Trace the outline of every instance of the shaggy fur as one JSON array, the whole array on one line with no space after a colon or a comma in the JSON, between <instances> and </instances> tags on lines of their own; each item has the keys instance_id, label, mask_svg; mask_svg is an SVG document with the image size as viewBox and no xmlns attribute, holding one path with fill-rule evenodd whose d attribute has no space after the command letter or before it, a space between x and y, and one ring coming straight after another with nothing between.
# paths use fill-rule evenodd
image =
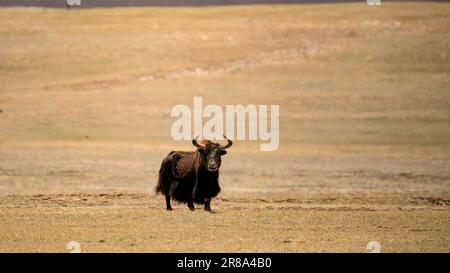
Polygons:
<instances>
[{"instance_id":1,"label":"shaggy fur","mask_svg":"<svg viewBox=\"0 0 450 273\"><path fill-rule=\"evenodd\" d=\"M193 209L193 203L201 204L205 204L205 210L210 210L210 204L211 198L216 197L220 191L219 180L219 169L221 162L221 156L227 153L218 143L212 142L208 140L203 140L201 148L191 152L179 151L173 151L168 154L161 164L158 181L155 191L166 196L166 201L167 209L171 211L170 199L187 203L190 209ZM218 168L212 172L208 164ZM230 140L227 147L232 145Z\"/></svg>"}]
</instances>

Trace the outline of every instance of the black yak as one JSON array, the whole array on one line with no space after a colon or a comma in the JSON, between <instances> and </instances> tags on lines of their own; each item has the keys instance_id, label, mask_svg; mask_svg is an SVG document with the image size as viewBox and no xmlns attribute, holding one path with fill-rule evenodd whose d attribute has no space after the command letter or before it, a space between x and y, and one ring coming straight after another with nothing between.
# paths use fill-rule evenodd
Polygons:
<instances>
[{"instance_id":1,"label":"black yak","mask_svg":"<svg viewBox=\"0 0 450 273\"><path fill-rule=\"evenodd\" d=\"M156 192L165 195L167 210L173 210L170 203L171 199L182 202L187 203L190 210L194 210L194 203L200 204L204 204L204 210L211 212L210 202L213 197L217 196L221 189L220 188L218 179L219 175L219 169L221 165L221 156L226 154L226 149L232 146L232 141L228 139L224 136L228 143L223 146L218 143L215 143L209 140L203 140L200 145L197 141L198 136L192 140L193 145L198 149L195 151L188 152L182 151L173 151L168 154L161 164L158 181L156 188Z\"/></svg>"}]
</instances>

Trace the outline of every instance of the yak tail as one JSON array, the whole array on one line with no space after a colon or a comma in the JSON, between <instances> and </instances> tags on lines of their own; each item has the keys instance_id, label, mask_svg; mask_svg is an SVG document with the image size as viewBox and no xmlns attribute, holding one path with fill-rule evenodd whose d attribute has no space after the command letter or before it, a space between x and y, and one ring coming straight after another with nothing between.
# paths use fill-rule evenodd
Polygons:
<instances>
[{"instance_id":1,"label":"yak tail","mask_svg":"<svg viewBox=\"0 0 450 273\"><path fill-rule=\"evenodd\" d=\"M172 156L171 156L173 152L172 152L162 161L161 166L159 172L158 181L155 190L156 193L160 193L165 194L169 192L172 180L173 180L173 164L174 164Z\"/></svg>"}]
</instances>

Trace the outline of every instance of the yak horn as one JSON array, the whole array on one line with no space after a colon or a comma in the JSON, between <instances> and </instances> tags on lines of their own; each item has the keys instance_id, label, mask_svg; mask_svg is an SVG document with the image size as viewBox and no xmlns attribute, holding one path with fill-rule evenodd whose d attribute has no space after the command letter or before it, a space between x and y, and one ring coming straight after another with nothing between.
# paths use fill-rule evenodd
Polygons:
<instances>
[{"instance_id":1,"label":"yak horn","mask_svg":"<svg viewBox=\"0 0 450 273\"><path fill-rule=\"evenodd\" d=\"M220 147L222 148L220 149L226 149L232 146L233 142L230 140L224 135L222 136L229 142L225 145Z\"/></svg>"},{"instance_id":2,"label":"yak horn","mask_svg":"<svg viewBox=\"0 0 450 273\"><path fill-rule=\"evenodd\" d=\"M192 144L196 147L200 149L206 148L204 146L200 145L197 141L197 140L199 136L195 137L192 141Z\"/></svg>"}]
</instances>

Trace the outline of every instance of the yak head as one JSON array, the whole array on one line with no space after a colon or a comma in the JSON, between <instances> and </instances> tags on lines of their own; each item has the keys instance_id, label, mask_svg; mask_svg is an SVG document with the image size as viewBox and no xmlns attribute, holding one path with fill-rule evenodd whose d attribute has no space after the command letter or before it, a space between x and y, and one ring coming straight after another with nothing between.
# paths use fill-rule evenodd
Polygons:
<instances>
[{"instance_id":1,"label":"yak head","mask_svg":"<svg viewBox=\"0 0 450 273\"><path fill-rule=\"evenodd\" d=\"M232 141L228 139L224 136L228 143L225 145L221 145L218 143L213 142L209 140L202 140L201 144L197 143L198 136L192 140L193 146L197 147L197 151L202 155L203 163L207 170L211 172L215 172L220 168L221 162L221 156L227 154L226 149L232 146Z\"/></svg>"}]
</instances>

